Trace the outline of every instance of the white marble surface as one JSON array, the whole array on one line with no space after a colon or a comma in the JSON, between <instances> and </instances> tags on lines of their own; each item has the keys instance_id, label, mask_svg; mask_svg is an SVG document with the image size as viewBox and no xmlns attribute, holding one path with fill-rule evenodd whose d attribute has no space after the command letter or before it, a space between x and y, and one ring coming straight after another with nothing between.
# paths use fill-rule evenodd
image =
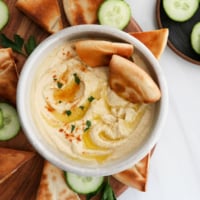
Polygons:
<instances>
[{"instance_id":1,"label":"white marble surface","mask_svg":"<svg viewBox=\"0 0 200 200\"><path fill-rule=\"evenodd\" d=\"M135 189L130 188L117 199L122 200L200 200L200 65L196 65L186 61L179 57L168 47L167 47L159 62L164 72L168 86L169 96L169 110L167 119L162 134L150 163L150 170L147 191L146 193L140 192ZM156 16L155 12L156 4L156 0L126 0L131 6L133 16L144 31L146 31L158 28L156 21Z\"/></svg>"}]
</instances>

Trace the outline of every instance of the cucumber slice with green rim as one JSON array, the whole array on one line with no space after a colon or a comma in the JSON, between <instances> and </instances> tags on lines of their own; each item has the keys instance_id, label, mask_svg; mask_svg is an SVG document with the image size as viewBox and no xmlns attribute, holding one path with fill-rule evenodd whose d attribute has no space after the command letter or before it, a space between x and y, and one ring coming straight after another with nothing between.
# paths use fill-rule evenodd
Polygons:
<instances>
[{"instance_id":1,"label":"cucumber slice with green rim","mask_svg":"<svg viewBox=\"0 0 200 200\"><path fill-rule=\"evenodd\" d=\"M8 6L5 4L6 3L0 0L0 30L2 30L7 23L9 19L9 13Z\"/></svg>"},{"instance_id":2,"label":"cucumber slice with green rim","mask_svg":"<svg viewBox=\"0 0 200 200\"><path fill-rule=\"evenodd\" d=\"M199 6L199 0L163 0L163 7L165 11L169 18L175 21L179 22L183 22L189 20L196 12Z\"/></svg>"},{"instance_id":3,"label":"cucumber slice with green rim","mask_svg":"<svg viewBox=\"0 0 200 200\"><path fill-rule=\"evenodd\" d=\"M89 194L97 191L102 185L104 181L104 177L90 177L77 175L73 173L67 172L65 172L65 175L66 181L69 187L75 192L79 194Z\"/></svg>"},{"instance_id":4,"label":"cucumber slice with green rim","mask_svg":"<svg viewBox=\"0 0 200 200\"><path fill-rule=\"evenodd\" d=\"M98 19L100 24L103 25L108 25L122 30L123 29L127 26L130 20L131 16L131 9L127 2L126 2L122 0L106 0L108 1L104 1L100 6L98 12Z\"/></svg>"},{"instance_id":5,"label":"cucumber slice with green rim","mask_svg":"<svg viewBox=\"0 0 200 200\"><path fill-rule=\"evenodd\" d=\"M192 29L191 36L190 34L191 43L193 50L198 54L200 54L200 22L199 22L195 24Z\"/></svg>"},{"instance_id":6,"label":"cucumber slice with green rim","mask_svg":"<svg viewBox=\"0 0 200 200\"><path fill-rule=\"evenodd\" d=\"M3 126L3 113L1 109L0 110L0 128L4 127Z\"/></svg>"},{"instance_id":7,"label":"cucumber slice with green rim","mask_svg":"<svg viewBox=\"0 0 200 200\"><path fill-rule=\"evenodd\" d=\"M20 124L18 116L16 109L12 106L6 103L0 103L0 108L2 116L0 116L1 119L0 120L2 120L2 126L0 128L0 139L1 141L8 140L16 136L20 129Z\"/></svg>"}]
</instances>

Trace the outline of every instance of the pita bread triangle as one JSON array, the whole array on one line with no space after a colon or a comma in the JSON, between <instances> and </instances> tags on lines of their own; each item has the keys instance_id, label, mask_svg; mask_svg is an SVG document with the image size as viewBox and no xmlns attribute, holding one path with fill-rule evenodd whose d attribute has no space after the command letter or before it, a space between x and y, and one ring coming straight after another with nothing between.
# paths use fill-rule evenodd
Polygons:
<instances>
[{"instance_id":1,"label":"pita bread triangle","mask_svg":"<svg viewBox=\"0 0 200 200\"><path fill-rule=\"evenodd\" d=\"M139 40L147 47L148 47L156 58L159 59L165 48L167 43L168 37L169 32L167 28L161 28L163 29L154 30L143 32L130 32L129 34L133 36Z\"/></svg>"},{"instance_id":2,"label":"pita bread triangle","mask_svg":"<svg viewBox=\"0 0 200 200\"><path fill-rule=\"evenodd\" d=\"M98 9L103 0L97 0L93 1L89 0L62 0L65 14L70 24L70 25L87 24L91 24L96 23L98 22L97 15Z\"/></svg>"},{"instance_id":3,"label":"pita bread triangle","mask_svg":"<svg viewBox=\"0 0 200 200\"><path fill-rule=\"evenodd\" d=\"M141 191L146 191L147 182L148 176L149 167L150 159L150 154L149 152L146 156L132 167L119 173L113 175L113 177L122 183L131 187L136 188Z\"/></svg>"},{"instance_id":4,"label":"pita bread triangle","mask_svg":"<svg viewBox=\"0 0 200 200\"><path fill-rule=\"evenodd\" d=\"M53 165L47 161L45 161L39 187L38 189L37 196L36 200L61 200L65 199L70 200L80 200L79 196L68 187L65 181L64 174L64 172L60 169Z\"/></svg>"},{"instance_id":5,"label":"pita bread triangle","mask_svg":"<svg viewBox=\"0 0 200 200\"><path fill-rule=\"evenodd\" d=\"M1 148L0 146L0 184L3 182L19 169L19 168L32 158L35 154L32 152L18 150L7 148Z\"/></svg>"},{"instance_id":6,"label":"pita bread triangle","mask_svg":"<svg viewBox=\"0 0 200 200\"><path fill-rule=\"evenodd\" d=\"M57 0L27 0L17 0L16 3L16 7L20 10L26 15L45 30L50 33L54 33L62 29L63 27L63 25L61 17L61 13L59 5Z\"/></svg>"},{"instance_id":7,"label":"pita bread triangle","mask_svg":"<svg viewBox=\"0 0 200 200\"><path fill-rule=\"evenodd\" d=\"M16 65L13 52L11 48L0 48L0 99L2 99L6 100L15 105L16 103L16 90L18 79L18 77L16 69Z\"/></svg>"}]
</instances>

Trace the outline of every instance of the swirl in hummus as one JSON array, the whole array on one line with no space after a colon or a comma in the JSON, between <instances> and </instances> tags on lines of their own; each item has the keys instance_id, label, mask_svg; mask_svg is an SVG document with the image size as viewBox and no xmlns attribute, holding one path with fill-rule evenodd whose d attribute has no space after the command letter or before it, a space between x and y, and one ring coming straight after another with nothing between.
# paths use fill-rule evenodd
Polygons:
<instances>
[{"instance_id":1,"label":"swirl in hummus","mask_svg":"<svg viewBox=\"0 0 200 200\"><path fill-rule=\"evenodd\" d=\"M70 157L77 160L95 164L102 164L109 160L119 159L136 150L142 143L148 135L152 125L153 117L155 108L155 104L134 104L118 96L115 92L110 89L108 82L108 76L109 70L107 66L103 67L92 68L81 62L74 49L74 41L70 41L53 50L44 60L39 67L33 82L31 94L32 109L34 114L34 119L43 137L58 150ZM144 66L146 65L135 52L134 60Z\"/></svg>"}]
</instances>

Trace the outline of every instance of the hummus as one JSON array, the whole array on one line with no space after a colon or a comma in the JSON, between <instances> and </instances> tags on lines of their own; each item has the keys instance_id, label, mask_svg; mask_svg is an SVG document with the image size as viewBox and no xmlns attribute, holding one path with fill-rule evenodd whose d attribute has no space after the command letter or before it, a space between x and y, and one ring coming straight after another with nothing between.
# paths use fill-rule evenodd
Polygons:
<instances>
[{"instance_id":1,"label":"hummus","mask_svg":"<svg viewBox=\"0 0 200 200\"><path fill-rule=\"evenodd\" d=\"M108 82L108 76L109 70L107 66L92 68L81 62L74 49L73 41L64 44L53 50L43 61L38 68L32 86L31 95L32 111L35 122L44 139L59 151L69 157L77 160L95 164L101 164L110 160L123 158L137 149L147 137L151 128L155 108L155 104L133 104L118 96L115 92L110 89ZM146 62L143 62L139 55L135 51L134 60L144 67Z\"/></svg>"}]
</instances>

